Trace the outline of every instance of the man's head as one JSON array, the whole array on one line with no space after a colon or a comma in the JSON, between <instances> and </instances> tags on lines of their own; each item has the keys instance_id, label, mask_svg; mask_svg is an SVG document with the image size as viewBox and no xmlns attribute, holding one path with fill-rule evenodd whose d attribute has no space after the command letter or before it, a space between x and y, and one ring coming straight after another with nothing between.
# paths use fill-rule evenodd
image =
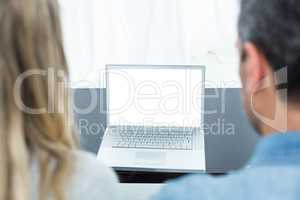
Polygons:
<instances>
[{"instance_id":1,"label":"man's head","mask_svg":"<svg viewBox=\"0 0 300 200\"><path fill-rule=\"evenodd\" d=\"M297 109L298 99L300 103L300 83L297 82L300 80L300 0L241 0L241 8L238 27L240 40L239 45L241 56L241 60L240 73L243 87L242 92L246 111L253 125L260 133L265 134L276 131L284 131L289 129L289 108Z\"/></svg>"}]
</instances>

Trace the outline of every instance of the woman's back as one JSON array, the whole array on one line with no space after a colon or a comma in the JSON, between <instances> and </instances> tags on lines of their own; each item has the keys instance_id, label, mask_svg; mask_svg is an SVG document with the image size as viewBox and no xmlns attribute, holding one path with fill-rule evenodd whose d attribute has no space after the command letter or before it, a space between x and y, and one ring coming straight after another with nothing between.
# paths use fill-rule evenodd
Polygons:
<instances>
[{"instance_id":1,"label":"woman's back","mask_svg":"<svg viewBox=\"0 0 300 200\"><path fill-rule=\"evenodd\" d=\"M117 178L113 171L105 166L101 161L96 159L96 157L88 153L80 151L74 151L70 159L74 160L74 169L72 173L70 181L68 185L65 189L67 194L68 199L73 200L83 200L81 199L96 200L100 199L107 200L115 200L119 199L118 192ZM31 167L32 181L32 185L31 192L34 200L38 200L37 194L38 182L39 178L38 176L40 173L38 163L34 160Z\"/></svg>"},{"instance_id":2,"label":"woman's back","mask_svg":"<svg viewBox=\"0 0 300 200\"><path fill-rule=\"evenodd\" d=\"M0 200L26 200L33 199L45 200L50 198L54 200L81 199L114 199L116 179L112 172L93 157L77 151L78 146L74 133L73 118L70 105L70 91L68 82L68 68L63 46L61 26L59 16L59 5L57 0L0 0L0 139Z\"/></svg>"}]
</instances>

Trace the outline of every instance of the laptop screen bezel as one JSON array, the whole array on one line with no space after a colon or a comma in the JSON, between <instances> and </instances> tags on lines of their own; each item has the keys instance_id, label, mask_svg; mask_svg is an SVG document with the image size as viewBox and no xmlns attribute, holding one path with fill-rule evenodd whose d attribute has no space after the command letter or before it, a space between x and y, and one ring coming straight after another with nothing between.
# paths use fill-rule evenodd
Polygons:
<instances>
[{"instance_id":1,"label":"laptop screen bezel","mask_svg":"<svg viewBox=\"0 0 300 200\"><path fill-rule=\"evenodd\" d=\"M110 123L109 103L109 70L113 70L120 69L120 70L125 69L196 69L201 70L202 74L202 82L203 80L202 89L201 102L203 110L204 110L205 103L204 105L205 85L205 71L206 67L203 65L146 65L140 64L142 65L134 64L136 65L116 64L107 64L105 68L106 96L106 117L107 115L106 126L107 128L111 126ZM204 120L204 112L201 112L201 121L200 125L203 124Z\"/></svg>"}]
</instances>

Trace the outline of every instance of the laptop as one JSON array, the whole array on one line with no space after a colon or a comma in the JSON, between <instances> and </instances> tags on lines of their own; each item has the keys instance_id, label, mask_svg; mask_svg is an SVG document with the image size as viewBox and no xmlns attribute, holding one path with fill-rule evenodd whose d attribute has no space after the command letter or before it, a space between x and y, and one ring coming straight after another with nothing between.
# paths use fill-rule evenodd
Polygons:
<instances>
[{"instance_id":1,"label":"laptop","mask_svg":"<svg viewBox=\"0 0 300 200\"><path fill-rule=\"evenodd\" d=\"M106 65L107 126L99 149L98 156L109 166L119 171L179 172L186 173L201 172L205 171L205 150L203 124L205 67L203 66L129 65Z\"/></svg>"}]
</instances>

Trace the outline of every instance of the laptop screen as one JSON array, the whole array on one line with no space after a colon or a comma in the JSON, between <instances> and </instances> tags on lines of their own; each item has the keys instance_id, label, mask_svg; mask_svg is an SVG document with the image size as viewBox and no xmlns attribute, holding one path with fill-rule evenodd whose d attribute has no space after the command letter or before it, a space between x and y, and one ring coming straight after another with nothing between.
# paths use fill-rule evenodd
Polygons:
<instances>
[{"instance_id":1,"label":"laptop screen","mask_svg":"<svg viewBox=\"0 0 300 200\"><path fill-rule=\"evenodd\" d=\"M179 127L200 127L202 123L203 110L204 84L204 68L199 66L112 66L108 66L106 75L107 81L108 124L111 126L122 126L126 125L143 126L156 126Z\"/></svg>"}]
</instances>

